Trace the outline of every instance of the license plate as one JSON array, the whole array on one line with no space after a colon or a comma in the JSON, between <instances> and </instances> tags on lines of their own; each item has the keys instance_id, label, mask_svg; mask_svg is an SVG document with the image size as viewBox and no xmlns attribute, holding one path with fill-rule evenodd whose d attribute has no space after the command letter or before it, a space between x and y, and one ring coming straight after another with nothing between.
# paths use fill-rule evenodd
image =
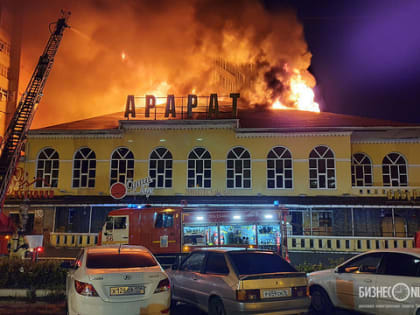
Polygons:
<instances>
[{"instance_id":1,"label":"license plate","mask_svg":"<svg viewBox=\"0 0 420 315\"><path fill-rule=\"evenodd\" d=\"M122 287L111 287L110 290L110 295L112 296L131 295L141 295L145 294L145 290L144 286L126 286Z\"/></svg>"},{"instance_id":2,"label":"license plate","mask_svg":"<svg viewBox=\"0 0 420 315\"><path fill-rule=\"evenodd\" d=\"M273 298L286 297L291 296L291 289L289 288L287 289L279 289L267 290L263 290L263 298Z\"/></svg>"}]
</instances>

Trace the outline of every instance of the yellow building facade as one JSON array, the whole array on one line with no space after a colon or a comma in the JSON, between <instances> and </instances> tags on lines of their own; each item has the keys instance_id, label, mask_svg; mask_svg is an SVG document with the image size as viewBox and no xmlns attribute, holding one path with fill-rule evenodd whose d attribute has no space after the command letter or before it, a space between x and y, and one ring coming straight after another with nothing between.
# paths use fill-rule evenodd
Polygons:
<instances>
[{"instance_id":1,"label":"yellow building facade","mask_svg":"<svg viewBox=\"0 0 420 315\"><path fill-rule=\"evenodd\" d=\"M238 218L247 213L252 219L231 220L227 223L185 222L181 230L183 237L214 231L212 235L225 236L224 240L249 239L253 245L275 245L280 232L280 216L270 214L287 210L287 228L289 250L355 252L376 248L393 247L412 247L414 233L420 229L420 126L327 113L314 113L294 111L261 111L241 110L237 116L211 119L147 118L127 119L120 113L31 131L16 177L9 190L6 211L18 218L24 204L28 208L30 228L36 232L54 235L53 246L76 246L93 243L109 211L123 207L138 207L143 204L170 206L183 206L192 216L196 213L224 212ZM138 190L117 200L110 186L121 181L129 192L128 182L141 184L141 179L150 193ZM271 221L255 218L258 211ZM67 238L57 239L61 234Z\"/></svg>"}]
</instances>

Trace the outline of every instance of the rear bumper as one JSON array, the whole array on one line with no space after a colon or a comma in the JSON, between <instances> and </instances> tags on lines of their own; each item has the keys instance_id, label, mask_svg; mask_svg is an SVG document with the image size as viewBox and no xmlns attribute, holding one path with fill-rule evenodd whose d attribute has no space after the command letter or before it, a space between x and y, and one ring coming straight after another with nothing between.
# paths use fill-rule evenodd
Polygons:
<instances>
[{"instance_id":1,"label":"rear bumper","mask_svg":"<svg viewBox=\"0 0 420 315\"><path fill-rule=\"evenodd\" d=\"M223 300L224 304L227 314L252 314L256 313L261 314L290 314L303 313L308 311L311 301L309 297L302 298L298 298L279 301L264 301L253 303L246 303L229 300Z\"/></svg>"},{"instance_id":2,"label":"rear bumper","mask_svg":"<svg viewBox=\"0 0 420 315\"><path fill-rule=\"evenodd\" d=\"M110 315L120 314L121 315L161 315L166 313L161 312L170 309L170 292L163 292L144 300L126 302L105 302L99 297L87 297L75 294L68 302L69 315L89 315L93 314Z\"/></svg>"}]
</instances>

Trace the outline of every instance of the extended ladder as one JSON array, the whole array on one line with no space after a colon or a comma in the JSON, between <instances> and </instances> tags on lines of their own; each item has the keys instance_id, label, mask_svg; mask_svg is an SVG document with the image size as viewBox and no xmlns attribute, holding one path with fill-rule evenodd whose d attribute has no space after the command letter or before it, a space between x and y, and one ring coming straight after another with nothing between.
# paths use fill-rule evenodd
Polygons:
<instances>
[{"instance_id":1,"label":"extended ladder","mask_svg":"<svg viewBox=\"0 0 420 315\"><path fill-rule=\"evenodd\" d=\"M16 167L24 143L38 104L42 96L42 92L47 79L52 67L54 60L56 54L63 35L64 30L67 26L67 19L71 13L63 13L63 17L57 20L54 31L52 31L48 42L41 56L32 76L7 129L0 147L0 209L2 208L6 197L7 190Z\"/></svg>"}]
</instances>

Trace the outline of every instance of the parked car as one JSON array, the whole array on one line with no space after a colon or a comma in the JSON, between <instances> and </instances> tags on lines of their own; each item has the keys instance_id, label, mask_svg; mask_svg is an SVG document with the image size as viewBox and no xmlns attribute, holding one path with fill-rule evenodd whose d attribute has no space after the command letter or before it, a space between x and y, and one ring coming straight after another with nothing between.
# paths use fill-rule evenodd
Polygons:
<instances>
[{"instance_id":1,"label":"parked car","mask_svg":"<svg viewBox=\"0 0 420 315\"><path fill-rule=\"evenodd\" d=\"M141 246L112 245L110 246L99 246L86 248L82 250L69 270L66 283L66 289L68 314L121 314L125 315L138 314L169 314L170 302L170 283L167 275L150 251Z\"/></svg>"},{"instance_id":2,"label":"parked car","mask_svg":"<svg viewBox=\"0 0 420 315\"><path fill-rule=\"evenodd\" d=\"M171 281L172 297L173 302L180 301L193 304L211 315L267 313L284 314L294 314L308 311L310 299L307 293L307 283L306 274L299 272L279 255L270 251L235 248L208 248L193 251L180 265L175 265L168 273Z\"/></svg>"},{"instance_id":3,"label":"parked car","mask_svg":"<svg viewBox=\"0 0 420 315\"><path fill-rule=\"evenodd\" d=\"M336 307L344 308L368 313L383 314L413 314L420 315L420 249L388 249L370 251L356 256L348 260L334 269L325 270L311 273L309 277L309 287L312 300L312 309L321 314L328 314Z\"/></svg>"}]
</instances>

